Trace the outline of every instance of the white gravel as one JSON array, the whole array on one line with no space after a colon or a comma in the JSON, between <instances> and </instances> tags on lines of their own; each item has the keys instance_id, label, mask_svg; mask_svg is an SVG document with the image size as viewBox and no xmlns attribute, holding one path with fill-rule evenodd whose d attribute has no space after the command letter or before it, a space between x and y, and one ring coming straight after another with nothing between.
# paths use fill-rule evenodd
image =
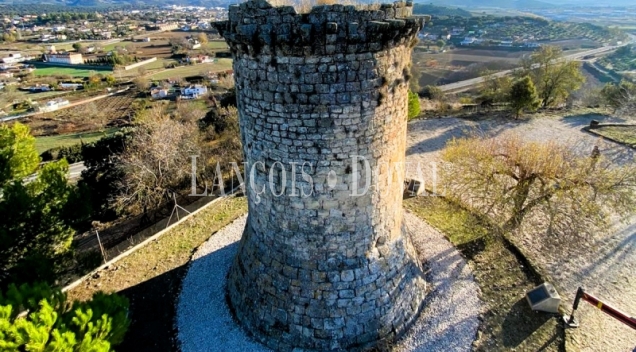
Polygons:
<instances>
[{"instance_id":1,"label":"white gravel","mask_svg":"<svg viewBox=\"0 0 636 352\"><path fill-rule=\"evenodd\" d=\"M413 214L405 213L404 220L421 260L426 260L427 282L430 291L426 297L426 305L418 320L398 345L400 351L425 352L430 351L471 351L480 322L479 317L482 308L479 288L475 281L470 267L453 245L436 230Z\"/></svg>"},{"instance_id":2,"label":"white gravel","mask_svg":"<svg viewBox=\"0 0 636 352\"><path fill-rule=\"evenodd\" d=\"M401 351L469 351L477 332L481 303L478 297L479 291L468 265L453 246L439 233L415 216L407 213L405 219L406 226L413 235L413 241L422 258L427 260L427 278L430 290L426 299L427 305L418 320L397 347ZM238 248L238 244L248 216L243 216L211 237L195 254L183 283L177 309L177 320L178 337L183 352L207 351L229 351L264 352L270 350L252 341L233 320L227 307L224 293L226 275Z\"/></svg>"},{"instance_id":3,"label":"white gravel","mask_svg":"<svg viewBox=\"0 0 636 352\"><path fill-rule=\"evenodd\" d=\"M266 352L270 350L249 339L244 332L233 320L226 304L225 291L225 282L227 273L238 248L238 242L242 235L246 222L247 214L224 228L212 236L206 243L202 245L194 255L187 274L182 283L182 290L178 301L176 322L178 331L178 337L182 352L217 351Z\"/></svg>"}]
</instances>

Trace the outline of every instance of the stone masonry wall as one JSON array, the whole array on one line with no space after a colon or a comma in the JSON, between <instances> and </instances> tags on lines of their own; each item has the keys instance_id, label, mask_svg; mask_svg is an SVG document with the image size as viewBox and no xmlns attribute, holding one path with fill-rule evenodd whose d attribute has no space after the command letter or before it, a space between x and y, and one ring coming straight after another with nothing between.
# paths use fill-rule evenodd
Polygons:
<instances>
[{"instance_id":1,"label":"stone masonry wall","mask_svg":"<svg viewBox=\"0 0 636 352\"><path fill-rule=\"evenodd\" d=\"M310 14L299 15L290 7L273 8L265 1L250 1L230 7L230 20L217 26L229 43L233 53L242 142L247 163L249 217L238 254L228 276L228 301L240 323L260 341L278 351L364 349L383 339L392 339L403 333L420 311L424 290L423 275L402 226L402 190L404 171L409 70L412 43L423 21L415 18L396 19L410 15L411 7L401 3L383 5L379 11L356 11L354 7L337 5L315 7Z\"/></svg>"}]
</instances>

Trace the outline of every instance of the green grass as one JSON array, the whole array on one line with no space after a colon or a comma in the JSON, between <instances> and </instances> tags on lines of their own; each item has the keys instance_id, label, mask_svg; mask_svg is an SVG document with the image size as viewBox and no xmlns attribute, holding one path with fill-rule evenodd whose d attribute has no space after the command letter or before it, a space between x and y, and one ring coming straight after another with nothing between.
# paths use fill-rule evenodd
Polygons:
<instances>
[{"instance_id":1,"label":"green grass","mask_svg":"<svg viewBox=\"0 0 636 352\"><path fill-rule=\"evenodd\" d=\"M228 49L228 45L227 44L224 40L219 40L221 41L209 41L205 46L210 49Z\"/></svg>"},{"instance_id":2,"label":"green grass","mask_svg":"<svg viewBox=\"0 0 636 352\"><path fill-rule=\"evenodd\" d=\"M168 79L177 77L181 78L186 77L199 75L204 72L213 71L211 72L219 71L223 71L232 69L232 59L222 58L217 60L217 62L211 63L184 66L160 72L151 76L151 79L156 80Z\"/></svg>"},{"instance_id":3,"label":"green grass","mask_svg":"<svg viewBox=\"0 0 636 352\"><path fill-rule=\"evenodd\" d=\"M106 136L114 134L119 128L110 128L103 131L75 133L54 136L38 137L37 136L35 145L38 153L40 153L53 148L70 146L82 143L88 143L96 141Z\"/></svg>"},{"instance_id":4,"label":"green grass","mask_svg":"<svg viewBox=\"0 0 636 352\"><path fill-rule=\"evenodd\" d=\"M605 126L591 130L591 131L595 133L615 141L621 143L634 147L636 147L636 126Z\"/></svg>"},{"instance_id":5,"label":"green grass","mask_svg":"<svg viewBox=\"0 0 636 352\"><path fill-rule=\"evenodd\" d=\"M535 287L540 280L527 271L522 263L508 248L498 236L494 236L490 226L478 217L466 210L440 197L417 197L404 201L404 207L423 219L447 236L469 262L481 291L481 297L486 309L476 344L475 351L562 351L564 338L563 331L558 325L557 321L548 315L531 311L525 299L525 292Z\"/></svg>"},{"instance_id":6,"label":"green grass","mask_svg":"<svg viewBox=\"0 0 636 352\"><path fill-rule=\"evenodd\" d=\"M75 77L88 77L95 72L105 74L112 73L112 69L108 68L100 69L101 70L79 68L65 67L52 67L44 67L38 68L33 72L37 76L50 76L69 75Z\"/></svg>"}]
</instances>

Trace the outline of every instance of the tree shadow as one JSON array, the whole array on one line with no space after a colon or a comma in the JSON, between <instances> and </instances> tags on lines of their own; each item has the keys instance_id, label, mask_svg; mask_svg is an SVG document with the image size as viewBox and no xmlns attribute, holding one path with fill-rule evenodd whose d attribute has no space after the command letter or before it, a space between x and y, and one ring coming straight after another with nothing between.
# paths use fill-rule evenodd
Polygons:
<instances>
[{"instance_id":1,"label":"tree shadow","mask_svg":"<svg viewBox=\"0 0 636 352\"><path fill-rule=\"evenodd\" d=\"M187 265L183 265L174 269L152 278L144 282L121 291L118 293L130 299L130 314L131 324L126 335L125 339L121 345L115 347L117 351L151 351L156 352L177 350L176 330L174 324L174 319L176 315L176 301L180 292L182 279L187 271Z\"/></svg>"},{"instance_id":2,"label":"tree shadow","mask_svg":"<svg viewBox=\"0 0 636 352\"><path fill-rule=\"evenodd\" d=\"M486 239L483 237L477 238L468 242L455 246L462 254L466 259L473 261L476 255L477 255L485 250L487 245Z\"/></svg>"},{"instance_id":3,"label":"tree shadow","mask_svg":"<svg viewBox=\"0 0 636 352\"><path fill-rule=\"evenodd\" d=\"M591 121L594 120L598 121L602 123L625 123L626 120L618 117L599 113L586 113L584 114L567 115L561 118L561 121L565 124L571 127L577 127L581 128L589 126Z\"/></svg>"},{"instance_id":4,"label":"tree shadow","mask_svg":"<svg viewBox=\"0 0 636 352\"><path fill-rule=\"evenodd\" d=\"M547 323L553 318L553 314L532 311L524 297L518 301L511 307L502 324L502 334L504 346L508 348L515 348L521 344L540 328ZM559 331L555 329L554 333L550 340L545 343L539 350L547 349L552 344L560 340Z\"/></svg>"}]
</instances>

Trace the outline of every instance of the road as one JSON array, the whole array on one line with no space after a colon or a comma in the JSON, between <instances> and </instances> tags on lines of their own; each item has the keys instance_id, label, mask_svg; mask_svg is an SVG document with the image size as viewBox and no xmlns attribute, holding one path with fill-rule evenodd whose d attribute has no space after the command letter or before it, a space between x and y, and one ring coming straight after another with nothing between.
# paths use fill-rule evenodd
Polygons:
<instances>
[{"instance_id":1,"label":"road","mask_svg":"<svg viewBox=\"0 0 636 352\"><path fill-rule=\"evenodd\" d=\"M465 90L473 86L480 84L485 80L482 76L477 78L471 79L449 84L437 86L443 91L446 92L452 91L457 92ZM563 57L568 60L578 60L582 59L587 56L591 55L595 55L605 53L616 49L621 46L606 46L601 48L591 50L570 55ZM498 77L502 77L513 73L516 69L497 72L492 75ZM621 45L622 46L629 44L630 43L628 43Z\"/></svg>"},{"instance_id":2,"label":"road","mask_svg":"<svg viewBox=\"0 0 636 352\"><path fill-rule=\"evenodd\" d=\"M83 162L79 162L77 163L71 164L69 165L69 169L68 176L69 180L73 180L78 179L81 175L82 171L86 169L86 168ZM33 174L28 177L24 179L25 183L29 183L34 181L37 178L38 174L36 173L37 174Z\"/></svg>"}]
</instances>

